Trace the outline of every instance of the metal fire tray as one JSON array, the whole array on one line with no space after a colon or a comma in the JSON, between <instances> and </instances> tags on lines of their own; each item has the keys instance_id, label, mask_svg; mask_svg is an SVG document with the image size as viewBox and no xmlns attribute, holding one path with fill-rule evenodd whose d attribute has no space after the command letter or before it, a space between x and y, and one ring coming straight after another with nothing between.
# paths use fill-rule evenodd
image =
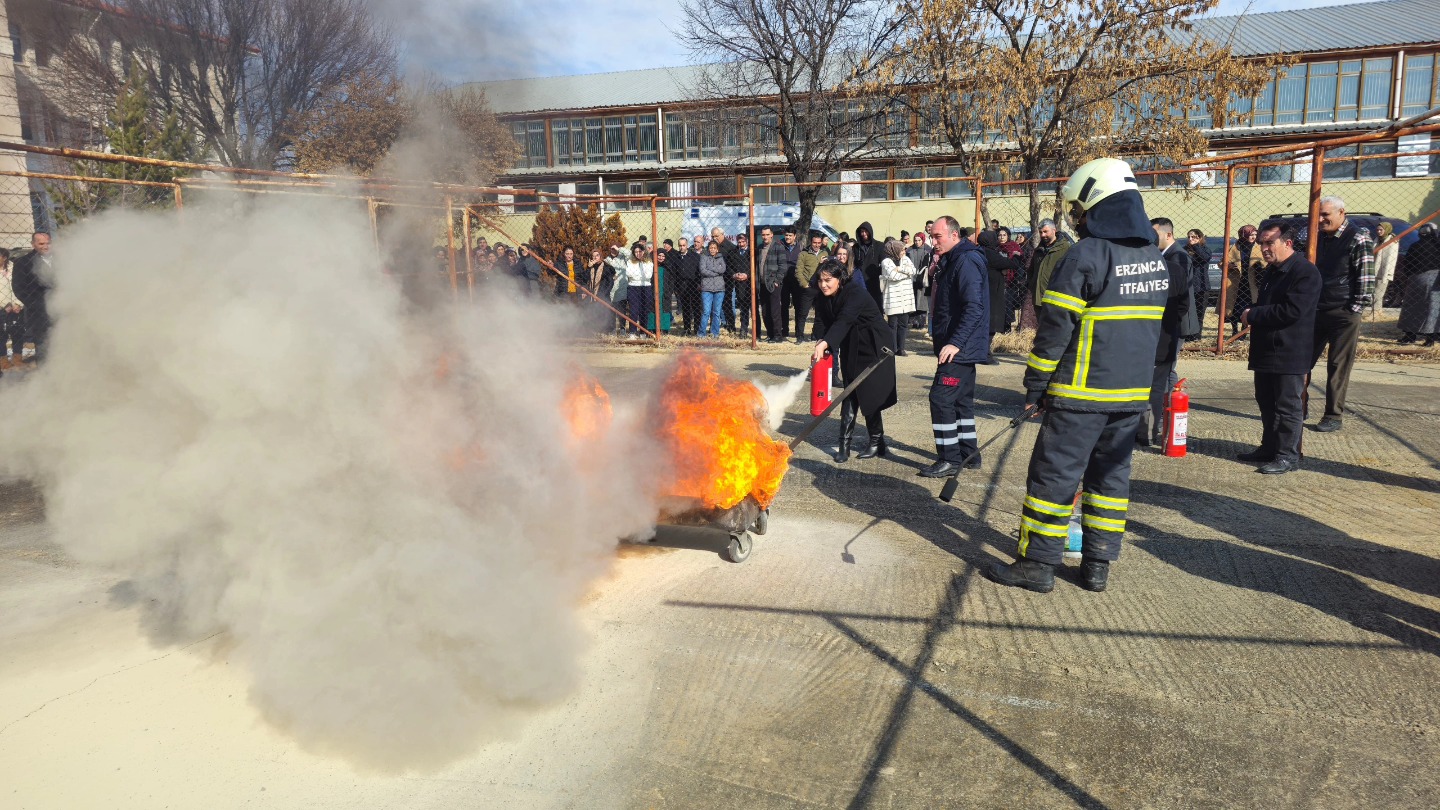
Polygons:
<instances>
[{"instance_id":1,"label":"metal fire tray","mask_svg":"<svg viewBox=\"0 0 1440 810\"><path fill-rule=\"evenodd\" d=\"M753 547L753 535L764 535L768 530L769 509L760 506L753 497L747 496L743 501L728 509L719 509L704 507L697 501L686 499L673 499L664 506L657 530L662 527L696 528L726 533L730 539L724 553L727 559L738 564L747 559Z\"/></svg>"}]
</instances>

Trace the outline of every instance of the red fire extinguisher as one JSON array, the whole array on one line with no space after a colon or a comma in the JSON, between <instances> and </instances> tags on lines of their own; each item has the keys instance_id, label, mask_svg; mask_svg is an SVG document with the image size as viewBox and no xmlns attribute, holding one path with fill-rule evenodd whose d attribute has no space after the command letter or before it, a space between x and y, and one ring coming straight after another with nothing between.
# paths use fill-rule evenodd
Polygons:
<instances>
[{"instance_id":1,"label":"red fire extinguisher","mask_svg":"<svg viewBox=\"0 0 1440 810\"><path fill-rule=\"evenodd\" d=\"M1167 427L1164 454L1169 457L1185 457L1187 448L1189 397L1183 386L1187 380L1182 378L1176 384L1169 396L1167 411Z\"/></svg>"},{"instance_id":2,"label":"red fire extinguisher","mask_svg":"<svg viewBox=\"0 0 1440 810\"><path fill-rule=\"evenodd\" d=\"M811 382L810 411L812 416L820 416L831 403L833 395L832 386L832 376L835 361L833 355L827 352L821 359L814 364L811 370Z\"/></svg>"}]
</instances>

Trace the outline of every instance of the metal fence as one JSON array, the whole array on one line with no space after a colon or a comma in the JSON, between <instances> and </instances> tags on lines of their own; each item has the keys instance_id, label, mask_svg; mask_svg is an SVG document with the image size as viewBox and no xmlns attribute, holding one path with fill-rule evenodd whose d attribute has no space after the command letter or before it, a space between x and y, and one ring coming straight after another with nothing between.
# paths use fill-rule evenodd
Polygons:
<instances>
[{"instance_id":1,"label":"metal fence","mask_svg":"<svg viewBox=\"0 0 1440 810\"><path fill-rule=\"evenodd\" d=\"M524 190L391 181L354 181L331 177L186 164L0 142L0 206L0 245L24 251L34 230L54 231L112 207L178 208L207 205L248 205L270 195L317 196L351 205L368 216L383 268L416 294L467 299L499 295L531 298L570 308L583 333L602 340L633 338L678 345L701 340L757 345L761 338L806 338L813 330L812 293L790 278L768 286L757 263L763 248L759 224L756 203L790 198L799 186L785 183L751 183L743 196L693 197L567 195ZM1415 226L1440 214L1440 150L1397 149L1406 136L1440 130L1439 124L1401 126L1366 135L1205 159L1188 166L1136 173L1150 217L1168 217L1193 255L1206 316L1202 340L1187 347L1223 353L1247 337L1237 315L1256 298L1263 263L1254 239L1259 224L1290 217L1310 232L1321 195L1343 196L1354 215L1381 214L1393 219L1393 233L1376 240L1386 278L1375 310L1399 304L1408 272L1403 259ZM1021 267L1007 279L1004 307L1017 327L1024 324L1025 277L1033 271L1034 225L1046 218L1069 230L1057 193L1065 177L1005 181L949 176L934 181L907 179L833 181L813 184L841 202L858 202L850 218L869 217L877 240L922 231L927 221L946 214L978 230L997 222L1020 247L1006 247ZM557 247L569 240L554 231L557 214L595 207L613 244L590 241L569 262ZM643 240L656 266L648 284L630 284L616 254ZM720 281L706 280L700 265L718 228L726 268ZM140 172L160 165L183 173L174 183L141 179ZM916 319L925 313L923 281L917 290ZM807 234L795 236L803 249Z\"/></svg>"}]
</instances>

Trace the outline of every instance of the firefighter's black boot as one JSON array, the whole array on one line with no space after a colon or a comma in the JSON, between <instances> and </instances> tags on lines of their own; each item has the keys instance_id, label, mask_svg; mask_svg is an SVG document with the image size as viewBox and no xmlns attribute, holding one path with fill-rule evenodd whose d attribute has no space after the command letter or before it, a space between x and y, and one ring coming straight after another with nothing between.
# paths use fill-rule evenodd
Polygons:
<instances>
[{"instance_id":1,"label":"firefighter's black boot","mask_svg":"<svg viewBox=\"0 0 1440 810\"><path fill-rule=\"evenodd\" d=\"M1079 583L1085 590L1095 592L1102 592L1106 589L1108 582L1109 561L1093 559L1082 559L1079 571Z\"/></svg>"},{"instance_id":2,"label":"firefighter's black boot","mask_svg":"<svg viewBox=\"0 0 1440 810\"><path fill-rule=\"evenodd\" d=\"M1022 558L1010 564L993 563L985 572L986 576L993 581L1003 585L1022 588L1039 593L1050 593L1054 587L1054 565Z\"/></svg>"},{"instance_id":3,"label":"firefighter's black boot","mask_svg":"<svg viewBox=\"0 0 1440 810\"><path fill-rule=\"evenodd\" d=\"M854 405L853 399L846 399L841 406L841 419L839 446L833 458L838 463L844 463L849 460L852 441L858 415L857 410Z\"/></svg>"}]
</instances>

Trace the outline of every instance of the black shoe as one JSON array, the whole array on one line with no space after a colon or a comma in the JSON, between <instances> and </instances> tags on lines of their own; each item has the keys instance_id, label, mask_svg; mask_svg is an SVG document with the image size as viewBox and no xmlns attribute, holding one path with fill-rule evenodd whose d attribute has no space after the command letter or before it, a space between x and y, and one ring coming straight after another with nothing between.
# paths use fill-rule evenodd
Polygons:
<instances>
[{"instance_id":1,"label":"black shoe","mask_svg":"<svg viewBox=\"0 0 1440 810\"><path fill-rule=\"evenodd\" d=\"M1432 347L1436 345L1436 339L1432 336L1428 337L1421 343L1422 347Z\"/></svg>"},{"instance_id":2,"label":"black shoe","mask_svg":"<svg viewBox=\"0 0 1440 810\"><path fill-rule=\"evenodd\" d=\"M1151 445L1151 441L1143 435L1137 433L1135 440L1135 445L1138 447L1148 447Z\"/></svg>"},{"instance_id":3,"label":"black shoe","mask_svg":"<svg viewBox=\"0 0 1440 810\"><path fill-rule=\"evenodd\" d=\"M1416 342L1417 336L1412 333L1405 333L1397 342L1398 345L1409 345Z\"/></svg>"},{"instance_id":4,"label":"black shoe","mask_svg":"<svg viewBox=\"0 0 1440 810\"><path fill-rule=\"evenodd\" d=\"M1317 432L1326 433L1338 431L1342 429L1342 419L1337 417L1332 417L1326 416L1312 428Z\"/></svg>"},{"instance_id":5,"label":"black shoe","mask_svg":"<svg viewBox=\"0 0 1440 810\"><path fill-rule=\"evenodd\" d=\"M1257 469L1257 472L1268 475L1281 474L1300 469L1300 465L1298 461L1281 460L1276 459L1265 464Z\"/></svg>"},{"instance_id":6,"label":"black shoe","mask_svg":"<svg viewBox=\"0 0 1440 810\"><path fill-rule=\"evenodd\" d=\"M1256 448L1255 450L1235 455L1238 461L1249 463L1265 463L1273 461L1275 457L1273 453L1267 452L1260 448Z\"/></svg>"},{"instance_id":7,"label":"black shoe","mask_svg":"<svg viewBox=\"0 0 1440 810\"><path fill-rule=\"evenodd\" d=\"M993 563L985 571L985 576L998 584L1026 589L1039 593L1050 593L1054 587L1054 574L1055 566L1022 558L1010 564Z\"/></svg>"},{"instance_id":8,"label":"black shoe","mask_svg":"<svg viewBox=\"0 0 1440 810\"><path fill-rule=\"evenodd\" d=\"M1079 583L1085 590L1093 592L1102 592L1107 588L1108 580L1109 562L1103 560L1083 559L1079 571Z\"/></svg>"},{"instance_id":9,"label":"black shoe","mask_svg":"<svg viewBox=\"0 0 1440 810\"><path fill-rule=\"evenodd\" d=\"M917 474L922 477L933 478L943 478L953 476L960 472L961 468L959 463L941 460L936 462L930 466L920 470Z\"/></svg>"},{"instance_id":10,"label":"black shoe","mask_svg":"<svg viewBox=\"0 0 1440 810\"><path fill-rule=\"evenodd\" d=\"M902 350L895 353L897 357L904 357L909 356L909 352Z\"/></svg>"},{"instance_id":11,"label":"black shoe","mask_svg":"<svg viewBox=\"0 0 1440 810\"><path fill-rule=\"evenodd\" d=\"M888 456L888 448L883 436L871 438L867 447L856 454L856 459L869 459L877 456L884 457Z\"/></svg>"},{"instance_id":12,"label":"black shoe","mask_svg":"<svg viewBox=\"0 0 1440 810\"><path fill-rule=\"evenodd\" d=\"M981 468L982 462L981 456L977 453L966 461L964 465L964 469L977 469Z\"/></svg>"},{"instance_id":13,"label":"black shoe","mask_svg":"<svg viewBox=\"0 0 1440 810\"><path fill-rule=\"evenodd\" d=\"M983 362L984 365L991 366L995 366L1000 364L998 360L992 356Z\"/></svg>"},{"instance_id":14,"label":"black shoe","mask_svg":"<svg viewBox=\"0 0 1440 810\"><path fill-rule=\"evenodd\" d=\"M841 404L839 447L833 458L838 463L846 463L849 459L852 441L858 415L852 399L847 399Z\"/></svg>"}]
</instances>

